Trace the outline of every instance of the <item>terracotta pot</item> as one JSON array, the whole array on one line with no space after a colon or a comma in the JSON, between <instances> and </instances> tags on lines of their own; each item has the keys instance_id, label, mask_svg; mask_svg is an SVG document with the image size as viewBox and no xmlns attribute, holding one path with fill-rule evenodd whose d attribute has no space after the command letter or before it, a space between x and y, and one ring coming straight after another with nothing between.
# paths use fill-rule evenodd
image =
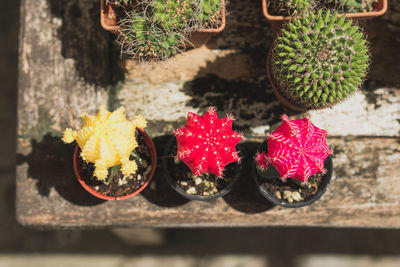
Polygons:
<instances>
[{"instance_id":1,"label":"terracotta pot","mask_svg":"<svg viewBox=\"0 0 400 267\"><path fill-rule=\"evenodd\" d=\"M112 4L106 4L106 0L100 0L101 4L101 8L100 17L101 25L104 29L113 33L118 34L119 25L117 25L118 19L118 7ZM221 24L218 28L206 29L201 29L192 33L190 37L190 42L197 46L207 42L214 34L221 32L225 28L226 24L226 19L225 0L221 0L222 6L223 6L221 14Z\"/></svg>"},{"instance_id":2,"label":"terracotta pot","mask_svg":"<svg viewBox=\"0 0 400 267\"><path fill-rule=\"evenodd\" d=\"M257 170L255 162L252 167L253 177L255 182L260 193L269 201L275 205L277 205L288 208L297 208L309 205L313 203L322 197L322 195L326 192L331 180L333 171L333 164L332 157L330 154L326 159L324 163L324 167L327 171L322 178L323 179L316 193L307 199L297 202L293 202L291 203L283 199L279 199L273 194L269 191L265 183L265 178L261 176ZM268 152L268 145L267 140L260 146L259 152ZM279 179L278 177L273 179Z\"/></svg>"},{"instance_id":3,"label":"terracotta pot","mask_svg":"<svg viewBox=\"0 0 400 267\"><path fill-rule=\"evenodd\" d=\"M232 167L235 169L235 173L232 178L229 184L225 188L218 192L214 194L208 196L204 196L196 195L189 194L177 184L176 179L176 175L171 172L170 168L168 168L169 160L175 160L171 158L171 154L176 154L176 151L172 151L174 145L176 145L176 140L175 136L172 136L166 145L163 158L162 159L162 165L164 174L167 180L170 185L177 193L186 198L190 200L209 201L217 199L226 195L232 191L233 187L240 177L242 166L242 164L238 164L235 162L229 164L236 164Z\"/></svg>"},{"instance_id":4,"label":"terracotta pot","mask_svg":"<svg viewBox=\"0 0 400 267\"><path fill-rule=\"evenodd\" d=\"M150 137L143 129L137 128L141 133L144 136L144 140L150 152L152 169L150 173L146 182L137 190L127 195L123 196L116 197L112 197L101 194L97 191L88 186L85 182L81 177L79 171L80 167L80 163L78 160L80 149L77 144L74 151L73 160L73 166L75 174L79 182L89 193L98 198L106 200L121 200L129 198L136 195L142 191L150 182L154 174L156 167L157 162L156 151L153 141Z\"/></svg>"},{"instance_id":5,"label":"terracotta pot","mask_svg":"<svg viewBox=\"0 0 400 267\"><path fill-rule=\"evenodd\" d=\"M373 2L373 6L376 11L372 11L363 13L351 13L339 14L339 18L340 17L344 15L348 18L365 19L383 15L387 10L388 6L388 0L378 0L378 2L374 3ZM268 3L276 0L262 0L262 3L263 13L267 20L271 21L271 29L275 32L279 31L283 23L288 21L288 20L292 19L292 16L285 16L273 15L269 13L268 7Z\"/></svg>"}]
</instances>

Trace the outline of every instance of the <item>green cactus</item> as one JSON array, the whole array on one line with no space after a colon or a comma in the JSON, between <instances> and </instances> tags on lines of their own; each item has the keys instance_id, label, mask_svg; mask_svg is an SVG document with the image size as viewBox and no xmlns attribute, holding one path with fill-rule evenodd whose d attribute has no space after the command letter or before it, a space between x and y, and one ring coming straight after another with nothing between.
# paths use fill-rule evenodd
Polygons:
<instances>
[{"instance_id":1,"label":"green cactus","mask_svg":"<svg viewBox=\"0 0 400 267\"><path fill-rule=\"evenodd\" d=\"M157 59L166 59L176 54L179 50L178 46L185 41L185 37L175 32L167 32L156 25L152 24L142 15L135 13L133 16L129 16L121 23L121 34L118 40L124 53L140 60Z\"/></svg>"},{"instance_id":2,"label":"green cactus","mask_svg":"<svg viewBox=\"0 0 400 267\"><path fill-rule=\"evenodd\" d=\"M152 21L161 25L165 30L182 29L188 27L190 20L195 17L196 7L193 0L176 0L172 1L164 0L153 0L150 4L153 9Z\"/></svg>"},{"instance_id":3,"label":"green cactus","mask_svg":"<svg viewBox=\"0 0 400 267\"><path fill-rule=\"evenodd\" d=\"M373 9L373 3L378 1L374 0L335 0L336 8L341 11L351 13L372 11Z\"/></svg>"},{"instance_id":4,"label":"green cactus","mask_svg":"<svg viewBox=\"0 0 400 267\"><path fill-rule=\"evenodd\" d=\"M125 18L119 21L121 35L118 40L122 53L127 54L136 59L146 59L162 60L177 54L188 42L187 36L193 31L203 28L212 27L220 21L215 18L219 15L218 11L221 7L221 0L135 0L134 4L133 12L127 12ZM127 0L114 0L117 1L129 1Z\"/></svg>"},{"instance_id":5,"label":"green cactus","mask_svg":"<svg viewBox=\"0 0 400 267\"><path fill-rule=\"evenodd\" d=\"M217 11L220 10L221 6L221 0L202 0L204 1L200 1L200 3L199 8L198 6L199 12L197 18L197 22L200 28L201 27L205 27L209 25L207 24L214 24L219 22L215 21L217 16L219 15Z\"/></svg>"},{"instance_id":6,"label":"green cactus","mask_svg":"<svg viewBox=\"0 0 400 267\"><path fill-rule=\"evenodd\" d=\"M205 26L211 22L212 24L212 19L221 6L221 0L205 0L201 1L187 0L152 0L150 5L153 9L152 20L155 23L159 23L165 30L183 30L192 31Z\"/></svg>"},{"instance_id":7,"label":"green cactus","mask_svg":"<svg viewBox=\"0 0 400 267\"><path fill-rule=\"evenodd\" d=\"M280 12L285 13L291 16L296 15L307 14L305 13L311 12L316 5L316 0L278 0L277 6L280 11Z\"/></svg>"},{"instance_id":8,"label":"green cactus","mask_svg":"<svg viewBox=\"0 0 400 267\"><path fill-rule=\"evenodd\" d=\"M279 87L281 92L293 103L308 109L315 109L327 107L339 102L359 88L365 78L369 62L369 56L367 42L361 29L350 20L344 17L338 18L338 14L320 10L315 14L311 13L299 19L295 18L287 24L274 42L271 57L271 72L273 81Z\"/></svg>"}]
</instances>

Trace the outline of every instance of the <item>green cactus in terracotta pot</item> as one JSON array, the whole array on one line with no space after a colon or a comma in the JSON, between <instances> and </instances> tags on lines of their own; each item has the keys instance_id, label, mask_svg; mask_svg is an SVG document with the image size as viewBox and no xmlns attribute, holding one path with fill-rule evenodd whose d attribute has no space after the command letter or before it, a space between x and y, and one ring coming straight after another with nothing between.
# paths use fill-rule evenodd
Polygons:
<instances>
[{"instance_id":1,"label":"green cactus in terracotta pot","mask_svg":"<svg viewBox=\"0 0 400 267\"><path fill-rule=\"evenodd\" d=\"M118 41L121 47L121 52L130 56L135 59L144 60L162 60L170 57L184 50L186 44L190 44L188 37L192 31L213 26L219 22L215 17L221 14L218 12L222 7L222 0L136 0L132 13L126 13L125 18L119 21L120 30L120 35Z\"/></svg>"},{"instance_id":2,"label":"green cactus in terracotta pot","mask_svg":"<svg viewBox=\"0 0 400 267\"><path fill-rule=\"evenodd\" d=\"M338 18L338 14L320 10L315 14L311 13L300 18L295 18L284 26L273 45L270 57L270 67L272 83L279 88L280 93L292 103L305 109L317 109L329 107L341 101L354 92L360 87L365 78L369 63L369 53L366 39L361 29L350 20L344 17Z\"/></svg>"}]
</instances>

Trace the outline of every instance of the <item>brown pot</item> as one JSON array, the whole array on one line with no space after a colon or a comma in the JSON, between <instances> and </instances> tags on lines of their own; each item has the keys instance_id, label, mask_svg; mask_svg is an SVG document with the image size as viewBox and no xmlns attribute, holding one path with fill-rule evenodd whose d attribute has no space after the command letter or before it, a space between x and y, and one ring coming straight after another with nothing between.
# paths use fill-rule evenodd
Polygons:
<instances>
[{"instance_id":1,"label":"brown pot","mask_svg":"<svg viewBox=\"0 0 400 267\"><path fill-rule=\"evenodd\" d=\"M363 13L345 13L344 15L348 18L365 19L383 15L387 10L388 6L388 0L378 0L378 2L374 3L373 2L373 6L376 11L372 11ZM271 15L268 10L268 2L275 1L273 0L262 0L262 4L263 12L264 16L271 22L271 29L275 32L279 31L283 23L288 21L292 19L292 16L283 16ZM339 14L339 17L343 16L343 14Z\"/></svg>"},{"instance_id":2,"label":"brown pot","mask_svg":"<svg viewBox=\"0 0 400 267\"><path fill-rule=\"evenodd\" d=\"M100 17L101 26L106 30L111 32L115 34L118 34L119 25L117 25L118 19L118 7L109 2L107 5L106 0L100 0L101 4L101 8ZM189 39L190 43L195 47L199 46L206 43L214 34L221 32L225 28L226 24L226 19L225 0L221 0L222 6L223 6L221 14L221 24L218 28L205 29L201 29L196 31L192 33Z\"/></svg>"},{"instance_id":3,"label":"brown pot","mask_svg":"<svg viewBox=\"0 0 400 267\"><path fill-rule=\"evenodd\" d=\"M86 184L86 183L82 178L79 171L81 167L81 161L79 161L79 155L80 149L78 145L76 145L73 156L73 164L74 172L79 182L85 189L87 191L94 196L101 199L106 200L121 200L129 198L138 194L149 184L154 174L156 169L157 159L155 145L150 137L143 129L137 128L144 137L144 140L150 152L151 158L152 169L149 175L147 180L140 188L133 192L129 194L124 196L114 197L104 195L95 190Z\"/></svg>"}]
</instances>

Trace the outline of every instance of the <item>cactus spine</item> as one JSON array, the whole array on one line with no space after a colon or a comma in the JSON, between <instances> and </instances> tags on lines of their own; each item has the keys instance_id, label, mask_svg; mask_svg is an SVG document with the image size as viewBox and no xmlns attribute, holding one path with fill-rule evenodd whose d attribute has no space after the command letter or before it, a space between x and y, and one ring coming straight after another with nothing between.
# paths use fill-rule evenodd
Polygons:
<instances>
[{"instance_id":1,"label":"cactus spine","mask_svg":"<svg viewBox=\"0 0 400 267\"><path fill-rule=\"evenodd\" d=\"M185 41L185 37L177 32L167 32L157 25L148 23L150 22L143 16L136 14L132 15L128 15L127 18L120 22L120 34L118 38L118 42L120 45L122 50L125 54L137 59L141 60L158 59L162 60L170 57L180 52L179 45Z\"/></svg>"},{"instance_id":2,"label":"cactus spine","mask_svg":"<svg viewBox=\"0 0 400 267\"><path fill-rule=\"evenodd\" d=\"M324 108L339 102L358 89L365 78L369 62L369 56L366 38L360 28L344 16L339 19L337 13L319 10L317 14L310 13L299 18L295 18L287 24L274 42L271 57L271 69L273 81L284 95L293 103L308 109L315 109Z\"/></svg>"},{"instance_id":3,"label":"cactus spine","mask_svg":"<svg viewBox=\"0 0 400 267\"><path fill-rule=\"evenodd\" d=\"M312 11L313 9L316 5L316 0L278 0L278 1L277 5L280 12L286 13L291 16L294 15L298 15L305 14Z\"/></svg>"},{"instance_id":4,"label":"cactus spine","mask_svg":"<svg viewBox=\"0 0 400 267\"><path fill-rule=\"evenodd\" d=\"M371 11L373 10L373 3L378 2L375 0L335 0L336 7L338 10L342 10L344 12L353 13L362 12L360 13Z\"/></svg>"}]
</instances>

